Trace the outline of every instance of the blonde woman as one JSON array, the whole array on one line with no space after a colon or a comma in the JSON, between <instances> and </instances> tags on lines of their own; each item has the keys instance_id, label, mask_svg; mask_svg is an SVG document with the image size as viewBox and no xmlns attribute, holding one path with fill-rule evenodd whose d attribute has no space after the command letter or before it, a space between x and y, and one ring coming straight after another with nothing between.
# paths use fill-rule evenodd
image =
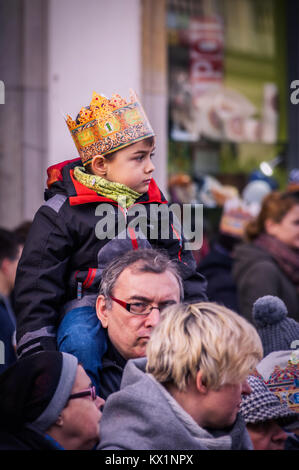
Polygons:
<instances>
[{"instance_id":1,"label":"blonde woman","mask_svg":"<svg viewBox=\"0 0 299 470\"><path fill-rule=\"evenodd\" d=\"M155 328L147 347L147 358L129 361L124 372L121 390L109 397L104 410L101 431L101 449L142 449L195 450L252 449L252 445L239 411L242 395L249 394L251 390L247 382L247 377L262 357L262 345L256 330L243 318L226 308L213 303L199 303L190 305L176 304L162 311L160 323Z\"/></svg>"}]
</instances>

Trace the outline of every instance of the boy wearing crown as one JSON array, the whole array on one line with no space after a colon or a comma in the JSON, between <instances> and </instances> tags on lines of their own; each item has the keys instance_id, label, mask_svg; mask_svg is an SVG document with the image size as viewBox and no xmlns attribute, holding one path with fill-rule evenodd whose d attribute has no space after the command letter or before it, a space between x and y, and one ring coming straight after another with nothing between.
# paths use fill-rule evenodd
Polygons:
<instances>
[{"instance_id":1,"label":"boy wearing crown","mask_svg":"<svg viewBox=\"0 0 299 470\"><path fill-rule=\"evenodd\" d=\"M145 230L158 224L160 220L153 220L152 207L167 206L167 202L152 177L154 166L152 160L155 144L154 133L142 107L135 94L131 94L131 101L127 102L118 95L114 95L109 99L94 93L89 107L81 109L75 122L68 115L67 124L81 158L63 162L48 169L48 188L45 192L45 203L37 212L19 264L16 281L17 341L17 352L20 357L44 350L58 348L76 355L98 388L98 373L106 346L105 334L96 316L95 305L103 268L114 258L131 249L146 247L167 250L169 257L177 261L184 283L185 298L189 301L206 300L206 281L198 272L191 252L184 249L184 240L174 228L174 221L169 210L169 237L163 237L160 228L157 236L151 237L151 230ZM134 224L136 217L136 208L143 209L143 230L138 233Z\"/></svg>"}]
</instances>

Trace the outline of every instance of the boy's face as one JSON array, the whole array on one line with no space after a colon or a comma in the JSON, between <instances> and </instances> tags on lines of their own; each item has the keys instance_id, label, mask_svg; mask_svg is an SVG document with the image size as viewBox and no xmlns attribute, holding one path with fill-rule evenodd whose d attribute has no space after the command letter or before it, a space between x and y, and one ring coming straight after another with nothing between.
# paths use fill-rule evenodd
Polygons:
<instances>
[{"instance_id":1,"label":"boy's face","mask_svg":"<svg viewBox=\"0 0 299 470\"><path fill-rule=\"evenodd\" d=\"M139 142L135 143L116 152L113 157L112 161L109 161L109 155L105 158L106 162L106 173L104 177L108 180L112 182L122 183L137 192L142 194L147 192L155 167L152 162L155 146L155 142L152 144L146 140L142 140Z\"/></svg>"}]
</instances>

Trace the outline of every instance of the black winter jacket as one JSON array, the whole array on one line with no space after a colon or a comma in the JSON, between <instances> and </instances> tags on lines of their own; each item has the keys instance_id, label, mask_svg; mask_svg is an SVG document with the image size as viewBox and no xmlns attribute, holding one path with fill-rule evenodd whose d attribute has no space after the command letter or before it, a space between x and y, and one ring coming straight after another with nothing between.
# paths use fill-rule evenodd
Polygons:
<instances>
[{"instance_id":1,"label":"black winter jacket","mask_svg":"<svg viewBox=\"0 0 299 470\"><path fill-rule=\"evenodd\" d=\"M56 441L48 436L42 433L30 425L25 425L20 429L18 428L13 431L9 430L5 430L0 428L0 450L64 450Z\"/></svg>"},{"instance_id":2,"label":"black winter jacket","mask_svg":"<svg viewBox=\"0 0 299 470\"><path fill-rule=\"evenodd\" d=\"M232 275L232 266L233 260L229 252L219 245L215 244L207 255L202 260L199 264L197 269L206 279L208 284L207 287L207 294L211 302L216 302L229 308L238 313L239 310L237 298L237 287Z\"/></svg>"},{"instance_id":3,"label":"black winter jacket","mask_svg":"<svg viewBox=\"0 0 299 470\"><path fill-rule=\"evenodd\" d=\"M98 292L102 269L114 256L118 256L125 251L139 246L166 250L170 258L177 261L184 283L185 299L189 301L207 300L206 291L206 282L203 276L196 272L196 264L191 252L184 249L184 240L177 229L179 225L169 210L169 237L162 239L160 231L156 240L135 231L133 225L141 205L146 218L146 227L151 227L153 217L149 220L152 207L167 207L167 201L153 180L147 193L143 194L126 212L114 201L100 195L76 181L73 175L74 166L80 165L80 158L52 166L48 170L48 188L45 192L45 202L36 213L18 266L15 289L17 326L17 351L19 356L36 352L40 350L56 349L56 329L64 315L71 309L79 306L89 298L94 299L94 294ZM109 238L100 239L103 232L109 233ZM156 224L164 216L157 213ZM125 234L123 239L118 233Z\"/></svg>"},{"instance_id":4,"label":"black winter jacket","mask_svg":"<svg viewBox=\"0 0 299 470\"><path fill-rule=\"evenodd\" d=\"M277 296L283 300L287 307L289 316L299 322L299 297L293 284L282 271L272 256L264 250L256 246L252 243L243 243L234 250L233 276L237 285L238 299L240 309L239 313L253 324L252 310L254 302L260 297L267 295Z\"/></svg>"}]
</instances>

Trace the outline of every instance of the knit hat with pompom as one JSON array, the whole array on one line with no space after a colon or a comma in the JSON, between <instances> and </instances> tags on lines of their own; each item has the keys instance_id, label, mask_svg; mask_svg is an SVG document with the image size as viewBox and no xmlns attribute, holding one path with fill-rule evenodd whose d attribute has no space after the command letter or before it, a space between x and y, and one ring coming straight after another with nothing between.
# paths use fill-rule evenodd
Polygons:
<instances>
[{"instance_id":1,"label":"knit hat with pompom","mask_svg":"<svg viewBox=\"0 0 299 470\"><path fill-rule=\"evenodd\" d=\"M258 299L254 304L252 314L255 325L261 338L264 350L264 356L266 356L273 351L290 350L293 341L299 340L299 323L288 317L288 313L285 303L279 298L274 296L268 295Z\"/></svg>"}]
</instances>

